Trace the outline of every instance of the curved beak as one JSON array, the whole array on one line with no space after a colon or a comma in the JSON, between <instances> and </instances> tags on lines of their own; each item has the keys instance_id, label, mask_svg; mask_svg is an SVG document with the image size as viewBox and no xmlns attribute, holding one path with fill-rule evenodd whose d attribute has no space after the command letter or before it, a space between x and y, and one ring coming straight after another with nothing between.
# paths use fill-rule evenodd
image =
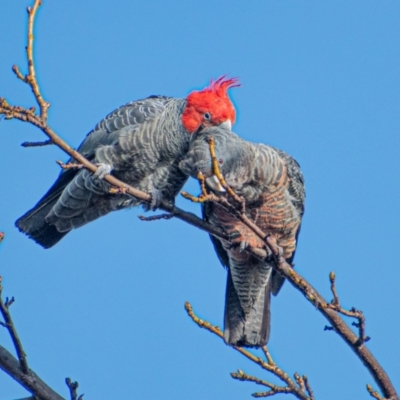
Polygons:
<instances>
[{"instance_id":1,"label":"curved beak","mask_svg":"<svg viewBox=\"0 0 400 400\"><path fill-rule=\"evenodd\" d=\"M229 119L225 121L220 124L219 127L226 128L224 129L232 130L232 124L231 119L230 121Z\"/></svg>"},{"instance_id":2,"label":"curved beak","mask_svg":"<svg viewBox=\"0 0 400 400\"><path fill-rule=\"evenodd\" d=\"M222 193L226 192L226 191L219 181L216 175L212 175L211 177L206 178L206 180L205 180L207 184L210 188L213 191L217 193Z\"/></svg>"}]
</instances>

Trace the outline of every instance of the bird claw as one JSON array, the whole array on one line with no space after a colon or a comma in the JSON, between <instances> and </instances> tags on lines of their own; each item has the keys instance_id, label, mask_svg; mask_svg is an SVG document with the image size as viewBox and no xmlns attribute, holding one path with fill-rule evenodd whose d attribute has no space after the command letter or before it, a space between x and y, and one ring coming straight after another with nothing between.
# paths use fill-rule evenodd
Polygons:
<instances>
[{"instance_id":1,"label":"bird claw","mask_svg":"<svg viewBox=\"0 0 400 400\"><path fill-rule=\"evenodd\" d=\"M284 253L284 251L282 247L278 245L277 238L271 235L268 235L266 238L267 243L271 244L271 245L275 246L275 250L277 251L277 254L273 254L275 253L267 246L266 247L267 251L268 249L269 257L273 258L276 257L282 257Z\"/></svg>"},{"instance_id":2,"label":"bird claw","mask_svg":"<svg viewBox=\"0 0 400 400\"><path fill-rule=\"evenodd\" d=\"M94 177L98 179L104 179L105 176L111 173L112 169L111 165L104 163L99 163L95 165L99 167L98 168L94 174Z\"/></svg>"},{"instance_id":3,"label":"bird claw","mask_svg":"<svg viewBox=\"0 0 400 400\"><path fill-rule=\"evenodd\" d=\"M231 244L232 248L238 248L240 253L241 253L247 249L249 245L248 241L243 240L242 234L239 231L235 230L229 233L229 240Z\"/></svg>"},{"instance_id":4,"label":"bird claw","mask_svg":"<svg viewBox=\"0 0 400 400\"><path fill-rule=\"evenodd\" d=\"M244 251L249 247L249 243L245 241L241 241L239 245L239 251L240 253Z\"/></svg>"}]
</instances>

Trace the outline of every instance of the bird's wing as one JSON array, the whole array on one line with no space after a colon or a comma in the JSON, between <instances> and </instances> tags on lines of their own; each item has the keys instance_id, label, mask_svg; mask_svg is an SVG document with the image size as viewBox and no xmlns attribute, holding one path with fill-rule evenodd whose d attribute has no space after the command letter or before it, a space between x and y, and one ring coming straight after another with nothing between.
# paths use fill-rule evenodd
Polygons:
<instances>
[{"instance_id":1,"label":"bird's wing","mask_svg":"<svg viewBox=\"0 0 400 400\"><path fill-rule=\"evenodd\" d=\"M279 149L275 148L274 149L285 162L287 169L287 174L289 178L289 185L288 190L293 204L299 214L300 222L295 235L296 247L297 249L298 240L301 228L301 222L305 208L305 199L306 195L305 190L305 181L299 163L291 156ZM285 280L286 279L274 271L272 278L272 292L275 296L278 294ZM286 261L292 265L296 251L295 249L291 256Z\"/></svg>"},{"instance_id":2,"label":"bird's wing","mask_svg":"<svg viewBox=\"0 0 400 400\"><path fill-rule=\"evenodd\" d=\"M131 102L120 107L111 113L98 123L94 129L88 133L85 139L77 149L80 153L89 159L93 159L97 148L101 146L117 144L120 133L129 130L130 135L134 135L144 123L156 119L165 109L166 103L172 99L164 96L151 96L147 98Z\"/></svg>"}]
</instances>

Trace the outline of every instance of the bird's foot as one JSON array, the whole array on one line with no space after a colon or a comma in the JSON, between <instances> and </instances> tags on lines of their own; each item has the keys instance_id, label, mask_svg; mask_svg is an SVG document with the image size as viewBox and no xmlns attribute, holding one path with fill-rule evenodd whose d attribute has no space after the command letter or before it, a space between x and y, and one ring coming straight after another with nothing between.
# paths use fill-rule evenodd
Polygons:
<instances>
[{"instance_id":1,"label":"bird's foot","mask_svg":"<svg viewBox=\"0 0 400 400\"><path fill-rule=\"evenodd\" d=\"M249 243L246 241L242 239L244 239L242 235L239 231L235 230L232 231L228 233L230 244L231 242L231 247L234 249L238 248L240 253L244 251L249 247Z\"/></svg>"},{"instance_id":2,"label":"bird's foot","mask_svg":"<svg viewBox=\"0 0 400 400\"><path fill-rule=\"evenodd\" d=\"M147 210L145 211L155 211L161 204L163 200L163 198L161 190L157 189L151 189L150 193L151 197L151 199L150 203L147 207Z\"/></svg>"},{"instance_id":3,"label":"bird's foot","mask_svg":"<svg viewBox=\"0 0 400 400\"><path fill-rule=\"evenodd\" d=\"M105 176L111 173L112 169L111 165L104 163L98 163L95 165L99 167L98 168L94 174L93 176L98 179L104 179Z\"/></svg>"},{"instance_id":4,"label":"bird's foot","mask_svg":"<svg viewBox=\"0 0 400 400\"><path fill-rule=\"evenodd\" d=\"M239 252L243 252L244 251L249 247L249 243L245 241L241 241L239 245Z\"/></svg>"},{"instance_id":5,"label":"bird's foot","mask_svg":"<svg viewBox=\"0 0 400 400\"><path fill-rule=\"evenodd\" d=\"M266 246L267 253L269 254L269 257L274 258L283 256L284 252L283 248L282 247L278 245L278 242L275 236L269 234L266 238L266 242L273 247L271 248L268 246Z\"/></svg>"}]
</instances>

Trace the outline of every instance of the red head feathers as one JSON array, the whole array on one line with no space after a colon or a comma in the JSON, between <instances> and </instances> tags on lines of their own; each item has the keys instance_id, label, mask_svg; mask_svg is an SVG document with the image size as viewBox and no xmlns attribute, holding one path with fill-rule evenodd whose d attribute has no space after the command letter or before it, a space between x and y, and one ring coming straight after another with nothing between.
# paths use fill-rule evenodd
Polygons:
<instances>
[{"instance_id":1,"label":"red head feathers","mask_svg":"<svg viewBox=\"0 0 400 400\"><path fill-rule=\"evenodd\" d=\"M187 97L187 103L182 115L182 123L185 129L190 133L194 133L202 126L218 125L229 120L232 125L235 121L236 114L232 103L229 98L227 92L229 88L241 86L237 78L225 79L224 75L215 81L211 80L210 85L201 91L192 91Z\"/></svg>"}]
</instances>

